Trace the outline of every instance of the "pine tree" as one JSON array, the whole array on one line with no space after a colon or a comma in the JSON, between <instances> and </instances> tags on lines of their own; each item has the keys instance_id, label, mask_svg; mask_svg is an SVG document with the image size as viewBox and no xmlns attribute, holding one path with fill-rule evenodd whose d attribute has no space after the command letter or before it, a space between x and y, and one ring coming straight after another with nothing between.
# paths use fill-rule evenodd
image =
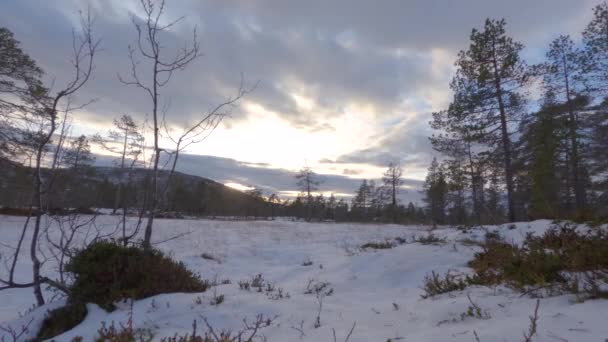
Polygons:
<instances>
[{"instance_id":1,"label":"pine tree","mask_svg":"<svg viewBox=\"0 0 608 342\"><path fill-rule=\"evenodd\" d=\"M446 212L448 189L445 175L443 170L435 158L432 162L428 170L427 176L423 188L424 200L427 205L427 211L431 219L433 224L446 224Z\"/></svg>"},{"instance_id":2,"label":"pine tree","mask_svg":"<svg viewBox=\"0 0 608 342\"><path fill-rule=\"evenodd\" d=\"M70 142L70 146L65 152L63 158L63 164L67 167L74 169L80 169L91 165L95 161L95 157L91 154L91 148L88 140L85 135L82 135Z\"/></svg>"},{"instance_id":3,"label":"pine tree","mask_svg":"<svg viewBox=\"0 0 608 342\"><path fill-rule=\"evenodd\" d=\"M397 164L391 162L386 170L383 175L382 182L383 180L383 186L386 191L389 198L389 208L391 219L393 223L398 223L398 198L397 198L400 188L403 184L402 174L403 172L401 167Z\"/></svg>"},{"instance_id":4,"label":"pine tree","mask_svg":"<svg viewBox=\"0 0 608 342\"><path fill-rule=\"evenodd\" d=\"M523 89L530 82L532 73L519 55L524 46L507 35L505 20L495 20L487 19L483 31L473 29L470 37L471 43L468 50L460 52L456 63L457 73L450 86L454 92L453 111L454 119L467 131L476 133L475 139L493 149L493 153L501 155L506 184L509 221L515 221L514 182L513 155L510 123L521 115L524 98Z\"/></svg>"}]
</instances>

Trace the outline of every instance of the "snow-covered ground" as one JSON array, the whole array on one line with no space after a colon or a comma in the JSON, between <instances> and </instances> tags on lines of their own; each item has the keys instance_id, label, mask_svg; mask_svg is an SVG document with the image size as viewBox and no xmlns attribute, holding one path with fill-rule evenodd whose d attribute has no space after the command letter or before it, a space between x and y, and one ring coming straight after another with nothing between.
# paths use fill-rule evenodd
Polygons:
<instances>
[{"instance_id":1,"label":"snow-covered ground","mask_svg":"<svg viewBox=\"0 0 608 342\"><path fill-rule=\"evenodd\" d=\"M356 321L356 325L349 341L475 341L474 330L482 341L521 341L537 301L505 288L470 287L464 291L441 295L430 299L421 299L423 278L432 271L443 273L449 270L468 272L466 265L477 248L458 242L463 238L483 239L485 232L480 229L465 233L449 228L435 230L434 234L448 239L444 245L425 245L410 243L383 250L361 250L357 247L364 243L398 237L410 237L426 234L427 227L416 226L300 223L284 221L259 222L239 222L200 220L156 220L154 236L155 241L171 240L157 245L206 279L231 279L231 283L197 294L165 294L133 303L133 320L135 327L151 329L157 339L191 331L193 321L197 319L199 331L204 330L203 317L217 330L225 329L240 330L244 317L253 320L258 313L275 318L271 326L260 331L270 341L333 341L333 328L339 341L343 341ZM577 303L573 296L543 298L540 303L537 341L604 341L608 336L608 301L600 300ZM46 311L64 304L61 299L31 311L34 299L31 289L14 289L0 292L0 326L17 328L33 319L29 332L34 333ZM86 321L55 340L68 341L75 336L83 336L85 341L91 341L102 322L126 323L130 307L124 304L110 314L90 304ZM274 299L262 293L239 290L239 281L251 278L257 274L263 274L263 278L289 294L289 298ZM527 232L541 233L549 227L550 221L537 221L529 223L519 223L515 230L504 226L486 228L498 231L510 241L521 241ZM17 241L24 218L0 216L0 241L4 252ZM319 305L316 295L304 293L311 279L315 283L328 282L334 293L323 298L319 328L314 327ZM487 319L460 318L470 305L467 294L488 314ZM111 232L116 226L117 217L101 216L95 221L98 229ZM26 282L31 275L27 254L24 250L17 278ZM211 305L212 297L224 294L225 300L219 305ZM45 274L52 274L54 265L50 262L45 265ZM217 261L200 257L204 253L213 256ZM186 233L175 240L169 238ZM313 265L303 266L309 260Z\"/></svg>"}]
</instances>

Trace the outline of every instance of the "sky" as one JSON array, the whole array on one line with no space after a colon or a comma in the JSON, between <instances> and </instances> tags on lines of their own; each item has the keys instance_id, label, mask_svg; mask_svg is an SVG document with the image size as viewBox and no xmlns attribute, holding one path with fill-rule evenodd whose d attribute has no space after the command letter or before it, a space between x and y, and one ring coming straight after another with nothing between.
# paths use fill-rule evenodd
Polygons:
<instances>
[{"instance_id":1,"label":"sky","mask_svg":"<svg viewBox=\"0 0 608 342\"><path fill-rule=\"evenodd\" d=\"M191 38L195 27L203 56L191 63L185 71L176 73L160 94L167 120L175 132L236 93L243 74L246 85L257 85L205 141L189 147L177 166L180 171L209 178L240 189L256 186L287 197L297 192L294 176L301 167L308 166L320 175L322 193L352 194L363 179L379 179L389 162L400 163L406 181L401 193L401 201L420 200L419 189L434 153L427 138L433 133L429 126L433 111L445 108L450 100L449 84L458 51L466 48L471 28L482 26L485 18L506 18L510 35L526 46L524 57L532 63L541 61L550 41L561 34L571 34L576 40L590 19L597 0L377 0L168 0L165 15L167 21L184 16L183 20L162 37L163 46L170 55ZM127 75L130 67L128 47L138 37L130 18L142 15L138 0L0 0L0 24L12 30L26 52L32 56L45 71L47 84L61 85L69 74L72 29L78 26L79 11L89 8L94 18L94 35L101 39L101 50L97 56L93 78L74 99L75 103L95 102L74 114L72 135L106 133L115 118L127 113L140 122L149 117L152 107L142 90L120 84L117 74ZM98 156L99 164L110 164L110 156Z\"/></svg>"}]
</instances>

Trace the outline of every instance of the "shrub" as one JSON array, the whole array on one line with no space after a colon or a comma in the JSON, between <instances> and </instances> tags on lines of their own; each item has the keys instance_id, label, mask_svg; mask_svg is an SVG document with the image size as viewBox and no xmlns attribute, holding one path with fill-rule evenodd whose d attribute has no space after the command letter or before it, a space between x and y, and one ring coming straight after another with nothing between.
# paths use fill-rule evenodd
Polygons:
<instances>
[{"instance_id":1,"label":"shrub","mask_svg":"<svg viewBox=\"0 0 608 342\"><path fill-rule=\"evenodd\" d=\"M208 288L208 284L186 268L184 264L173 260L157 250L146 250L136 247L125 247L111 241L100 241L92 244L77 253L66 266L66 270L73 274L74 282L70 289L70 300L74 302L89 303L95 303L108 310L113 310L115 302L127 298L140 299L164 293L185 292L203 292Z\"/></svg>"},{"instance_id":2,"label":"shrub","mask_svg":"<svg viewBox=\"0 0 608 342\"><path fill-rule=\"evenodd\" d=\"M113 321L108 327L105 322L102 322L102 326L97 333L98 335L94 342L151 342L153 339L153 335L150 330L140 329L133 329L130 325L124 326L121 323L120 328L116 328L116 327Z\"/></svg>"},{"instance_id":3,"label":"shrub","mask_svg":"<svg viewBox=\"0 0 608 342\"><path fill-rule=\"evenodd\" d=\"M414 237L413 241L416 242L420 243L424 245L429 245L434 244L432 245L442 244L446 242L446 239L441 238L435 235L431 232L429 232L426 236Z\"/></svg>"},{"instance_id":4,"label":"shrub","mask_svg":"<svg viewBox=\"0 0 608 342\"><path fill-rule=\"evenodd\" d=\"M15 216L29 216L33 214L33 213L30 209L26 208L18 208L4 207L0 207L0 215Z\"/></svg>"},{"instance_id":5,"label":"shrub","mask_svg":"<svg viewBox=\"0 0 608 342\"><path fill-rule=\"evenodd\" d=\"M438 274L436 272L432 271L431 275L426 276L424 281L423 290L426 292L420 296L424 299L435 296L441 294L454 291L463 290L467 286L467 282L463 280L452 274L448 271L443 278Z\"/></svg>"},{"instance_id":6,"label":"shrub","mask_svg":"<svg viewBox=\"0 0 608 342\"><path fill-rule=\"evenodd\" d=\"M468 264L476 271L476 281L481 284L489 285L503 283L521 290L526 290L530 287L535 288L557 289L560 291L577 293L583 292L594 298L608 296L608 292L605 287L608 283L608 235L604 230L589 231L585 233L578 233L575 227L568 224L554 226L541 236L534 236L529 233L521 247L502 242L492 241L486 243L483 247L483 251L475 254L475 258Z\"/></svg>"},{"instance_id":7,"label":"shrub","mask_svg":"<svg viewBox=\"0 0 608 342\"><path fill-rule=\"evenodd\" d=\"M83 321L86 316L87 312L86 306L81 303L69 303L64 307L50 311L48 316L44 321L38 333L36 340L41 341L49 339L72 329Z\"/></svg>"},{"instance_id":8,"label":"shrub","mask_svg":"<svg viewBox=\"0 0 608 342\"><path fill-rule=\"evenodd\" d=\"M361 246L361 249L389 249L395 247L394 243L388 240L387 241L381 242L372 242L366 243Z\"/></svg>"}]
</instances>

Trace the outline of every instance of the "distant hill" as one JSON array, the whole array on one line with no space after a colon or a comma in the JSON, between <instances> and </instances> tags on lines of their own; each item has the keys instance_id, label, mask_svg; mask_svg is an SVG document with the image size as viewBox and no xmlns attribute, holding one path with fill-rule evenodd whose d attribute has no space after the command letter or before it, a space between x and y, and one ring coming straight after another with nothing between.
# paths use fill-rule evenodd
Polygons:
<instances>
[{"instance_id":1,"label":"distant hill","mask_svg":"<svg viewBox=\"0 0 608 342\"><path fill-rule=\"evenodd\" d=\"M88 167L80 170L58 169L52 182L53 186L48 202L49 208L69 208L84 207L113 208L116 204L117 193L121 179L127 184L124 194L129 208L140 208L145 204L149 196L146 191L147 185L151 178L151 171L147 169L122 170L110 167ZM262 199L228 187L222 184L206 178L176 172L167 188L169 171L159 171L159 189L168 188L161 202L161 211L178 212L195 215L218 216L268 216L272 215L270 205ZM33 169L4 159L0 159L0 205L7 207L26 207L32 197Z\"/></svg>"}]
</instances>

